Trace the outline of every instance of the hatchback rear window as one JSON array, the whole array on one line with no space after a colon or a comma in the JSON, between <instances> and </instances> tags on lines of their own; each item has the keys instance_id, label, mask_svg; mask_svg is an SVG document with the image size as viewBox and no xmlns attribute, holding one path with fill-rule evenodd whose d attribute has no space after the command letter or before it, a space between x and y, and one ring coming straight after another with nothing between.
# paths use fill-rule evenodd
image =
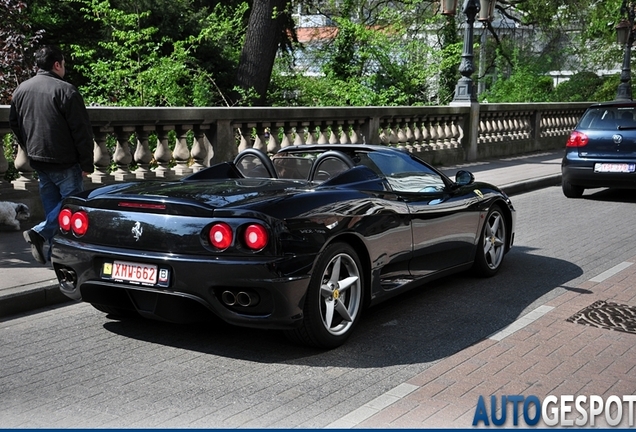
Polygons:
<instances>
[{"instance_id":1,"label":"hatchback rear window","mask_svg":"<svg viewBox=\"0 0 636 432\"><path fill-rule=\"evenodd\" d=\"M636 107L596 107L588 109L579 122L579 128L584 129L596 129L600 130L605 129L616 129L619 127L636 127Z\"/></svg>"}]
</instances>

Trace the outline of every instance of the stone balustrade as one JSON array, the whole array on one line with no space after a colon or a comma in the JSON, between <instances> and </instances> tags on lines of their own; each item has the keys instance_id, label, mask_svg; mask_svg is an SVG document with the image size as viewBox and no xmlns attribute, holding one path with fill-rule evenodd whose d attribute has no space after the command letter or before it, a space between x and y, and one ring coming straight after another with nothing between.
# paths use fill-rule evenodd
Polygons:
<instances>
[{"instance_id":1,"label":"stone balustrade","mask_svg":"<svg viewBox=\"0 0 636 432\"><path fill-rule=\"evenodd\" d=\"M189 108L88 107L94 133L94 158L95 172L87 179L88 187L131 180L178 179L218 162L230 160L244 148L255 148L271 154L286 146L325 143L343 144L352 143L387 145L405 148L435 165L449 165L471 160L513 155L563 147L570 132L589 103L537 103L531 104L473 104L469 106L403 107ZM25 154L15 143L9 127L9 106L0 106L0 134L6 151L0 153L0 191L9 189L37 191L37 180ZM3 180L10 168L6 153L13 161L17 176L10 182Z\"/></svg>"}]
</instances>

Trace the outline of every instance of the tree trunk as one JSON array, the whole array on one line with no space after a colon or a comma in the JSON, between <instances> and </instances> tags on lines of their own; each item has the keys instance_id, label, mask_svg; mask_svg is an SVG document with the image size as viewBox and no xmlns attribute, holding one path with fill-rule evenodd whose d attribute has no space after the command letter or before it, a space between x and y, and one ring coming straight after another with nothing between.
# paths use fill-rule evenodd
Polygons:
<instances>
[{"instance_id":1,"label":"tree trunk","mask_svg":"<svg viewBox=\"0 0 636 432\"><path fill-rule=\"evenodd\" d=\"M254 0L251 11L244 45L242 50L237 73L237 85L245 92L240 99L248 98L243 103L258 106L265 105L267 90L270 80L274 62L281 39L285 21L283 15L287 0Z\"/></svg>"}]
</instances>

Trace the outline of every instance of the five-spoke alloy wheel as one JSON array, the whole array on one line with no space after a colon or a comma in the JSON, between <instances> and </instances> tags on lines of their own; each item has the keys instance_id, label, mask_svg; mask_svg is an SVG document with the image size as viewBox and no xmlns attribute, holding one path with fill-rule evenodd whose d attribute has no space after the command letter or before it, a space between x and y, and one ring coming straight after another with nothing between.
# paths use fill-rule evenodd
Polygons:
<instances>
[{"instance_id":1,"label":"five-spoke alloy wheel","mask_svg":"<svg viewBox=\"0 0 636 432\"><path fill-rule=\"evenodd\" d=\"M326 248L319 258L311 278L304 309L304 318L301 327L287 332L288 336L292 339L310 345L323 348L334 348L341 345L348 338L360 317L363 303L364 279L363 270L356 252L350 245L343 243L334 243Z\"/></svg>"},{"instance_id":2,"label":"five-spoke alloy wheel","mask_svg":"<svg viewBox=\"0 0 636 432\"><path fill-rule=\"evenodd\" d=\"M475 271L483 276L492 276L497 273L503 261L506 251L507 240L506 221L499 207L493 206L487 214L481 234L475 258L474 267Z\"/></svg>"}]
</instances>

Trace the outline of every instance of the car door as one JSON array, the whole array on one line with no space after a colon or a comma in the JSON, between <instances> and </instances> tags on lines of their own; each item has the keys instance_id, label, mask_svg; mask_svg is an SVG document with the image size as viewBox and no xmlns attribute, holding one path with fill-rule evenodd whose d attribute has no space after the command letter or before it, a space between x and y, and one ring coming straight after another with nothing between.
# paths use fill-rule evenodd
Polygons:
<instances>
[{"instance_id":1,"label":"car door","mask_svg":"<svg viewBox=\"0 0 636 432\"><path fill-rule=\"evenodd\" d=\"M413 241L413 253L409 267L411 274L416 277L425 276L435 272L467 263L473 259L474 250L477 239L479 220L479 213L473 208L479 198L474 193L466 194L464 189L453 191L447 187L442 191L427 193L400 193L401 197L407 205L410 212Z\"/></svg>"},{"instance_id":2,"label":"car door","mask_svg":"<svg viewBox=\"0 0 636 432\"><path fill-rule=\"evenodd\" d=\"M409 263L409 271L412 276L419 277L470 262L473 256L479 224L479 212L474 208L479 199L478 194L469 187L457 187L444 176L420 160L409 155L396 152L376 152L368 155L378 170L382 172L393 191L408 208L412 239L412 256Z\"/></svg>"}]
</instances>

